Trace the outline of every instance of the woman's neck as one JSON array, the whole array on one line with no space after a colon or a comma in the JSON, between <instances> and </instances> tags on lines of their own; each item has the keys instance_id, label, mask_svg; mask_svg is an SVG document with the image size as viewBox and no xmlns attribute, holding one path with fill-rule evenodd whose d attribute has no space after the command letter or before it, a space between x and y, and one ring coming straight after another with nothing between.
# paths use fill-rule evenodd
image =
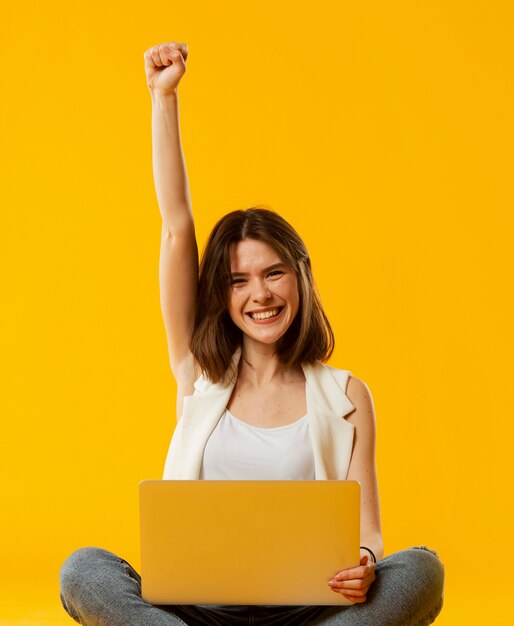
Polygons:
<instances>
[{"instance_id":1,"label":"woman's neck","mask_svg":"<svg viewBox=\"0 0 514 626\"><path fill-rule=\"evenodd\" d=\"M258 346L252 345L243 345L241 356L238 366L238 380L243 383L255 388L264 388L269 385L278 385L292 382L296 382L304 377L302 368L288 368L281 363L276 352L276 344L262 344Z\"/></svg>"}]
</instances>

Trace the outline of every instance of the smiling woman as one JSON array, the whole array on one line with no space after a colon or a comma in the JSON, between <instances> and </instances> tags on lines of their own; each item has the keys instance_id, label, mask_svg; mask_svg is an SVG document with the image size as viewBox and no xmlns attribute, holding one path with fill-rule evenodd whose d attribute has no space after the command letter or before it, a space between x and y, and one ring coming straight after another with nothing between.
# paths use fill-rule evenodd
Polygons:
<instances>
[{"instance_id":1,"label":"smiling woman","mask_svg":"<svg viewBox=\"0 0 514 626\"><path fill-rule=\"evenodd\" d=\"M274 324L275 341L285 332L298 312L299 302L297 280L294 270L278 259L278 255L270 245L263 241L247 238L232 246L230 251L232 281L228 299L228 310L233 322L246 334L248 326L246 318L249 317L254 323L249 327ZM274 339L259 334L259 340L270 344ZM239 312L241 313L245 324L241 325ZM244 343L248 342L248 335L243 335ZM248 268L247 272L237 271L244 268Z\"/></svg>"},{"instance_id":2,"label":"smiling woman","mask_svg":"<svg viewBox=\"0 0 514 626\"><path fill-rule=\"evenodd\" d=\"M247 209L230 212L216 223L206 244L199 272L198 303L190 344L191 351L201 368L213 382L218 382L226 376L234 352L238 346L243 346L243 353L248 355L258 342L269 346L269 354L275 353L283 366L290 368L299 368L302 361L312 363L318 360L326 361L334 350L334 336L317 291L312 273L310 258L304 243L293 227L277 213L260 205ZM265 320L253 319L250 313L261 313L279 308L278 315Z\"/></svg>"},{"instance_id":3,"label":"smiling woman","mask_svg":"<svg viewBox=\"0 0 514 626\"><path fill-rule=\"evenodd\" d=\"M375 415L371 394L365 382L345 371L325 364L334 350L334 336L315 285L306 246L292 226L276 212L261 206L230 212L216 223L209 237L200 264L184 160L180 144L177 88L186 68L188 48L183 42L156 45L145 52L147 82L152 98L153 163L156 191L162 216L160 268L161 307L167 336L170 364L177 383L177 419L164 468L164 480L347 480L360 482L360 560L353 567L326 574L324 600L320 606L153 605L141 598L141 576L122 558L98 547L77 549L64 563L60 573L62 606L80 624L100 626L156 626L253 624L267 626L362 624L420 626L431 623L441 609L444 573L442 564L430 549L411 548L384 557L375 456ZM335 593L347 599L349 606L326 606ZM193 583L200 588L209 581L208 569ZM291 571L291 583L302 573Z\"/></svg>"}]
</instances>

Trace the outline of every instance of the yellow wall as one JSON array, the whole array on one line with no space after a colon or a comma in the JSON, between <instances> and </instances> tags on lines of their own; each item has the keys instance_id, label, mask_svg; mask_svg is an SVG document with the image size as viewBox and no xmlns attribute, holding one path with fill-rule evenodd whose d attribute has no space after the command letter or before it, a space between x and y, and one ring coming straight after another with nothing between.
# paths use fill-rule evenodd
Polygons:
<instances>
[{"instance_id":1,"label":"yellow wall","mask_svg":"<svg viewBox=\"0 0 514 626\"><path fill-rule=\"evenodd\" d=\"M231 210L264 203L290 220L307 242L321 295L336 333L337 348L331 362L365 380L373 393L378 423L378 462L386 552L424 543L438 550L447 570L446 604L438 624L505 624L512 606L502 607L512 580L510 561L512 519L511 482L513 309L512 280L513 12L509 1L276 2L172 2L149 5L139 2L40 3L30 0L2 11L1 133L2 137L1 319L2 511L0 522L3 585L13 590L0 603L0 624L14 615L14 598L22 598L16 614L40 624L36 604L45 602L59 614L57 572L66 555L82 545L102 545L139 566L138 481L160 477L174 424L175 385L169 369L158 292L159 215L151 172L151 103L144 76L143 52L152 45L171 40L186 41L190 50L187 72L179 87L182 131L200 247L217 218Z\"/></svg>"}]
</instances>

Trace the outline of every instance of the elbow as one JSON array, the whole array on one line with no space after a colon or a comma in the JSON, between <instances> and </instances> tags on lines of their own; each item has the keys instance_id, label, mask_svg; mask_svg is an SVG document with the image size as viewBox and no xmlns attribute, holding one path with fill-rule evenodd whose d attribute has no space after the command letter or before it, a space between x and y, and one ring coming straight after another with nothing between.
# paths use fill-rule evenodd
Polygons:
<instances>
[{"instance_id":1,"label":"elbow","mask_svg":"<svg viewBox=\"0 0 514 626\"><path fill-rule=\"evenodd\" d=\"M162 222L161 243L177 245L177 242L180 246L182 242L190 248L197 250L197 245L194 224L192 221L187 218L182 220L175 220L172 225L169 221L163 220Z\"/></svg>"}]
</instances>

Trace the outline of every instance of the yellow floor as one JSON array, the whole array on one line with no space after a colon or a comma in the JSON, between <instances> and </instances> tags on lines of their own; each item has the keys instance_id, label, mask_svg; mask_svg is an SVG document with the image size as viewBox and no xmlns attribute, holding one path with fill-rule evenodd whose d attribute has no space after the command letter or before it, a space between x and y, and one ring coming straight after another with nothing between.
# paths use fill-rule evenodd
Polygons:
<instances>
[{"instance_id":1,"label":"yellow floor","mask_svg":"<svg viewBox=\"0 0 514 626\"><path fill-rule=\"evenodd\" d=\"M2 593L0 599L0 626L35 626L42 625L69 626L77 623L68 616L61 605L59 596L58 583L51 584L47 581L26 581L22 582L9 580L2 582Z\"/></svg>"}]
</instances>

